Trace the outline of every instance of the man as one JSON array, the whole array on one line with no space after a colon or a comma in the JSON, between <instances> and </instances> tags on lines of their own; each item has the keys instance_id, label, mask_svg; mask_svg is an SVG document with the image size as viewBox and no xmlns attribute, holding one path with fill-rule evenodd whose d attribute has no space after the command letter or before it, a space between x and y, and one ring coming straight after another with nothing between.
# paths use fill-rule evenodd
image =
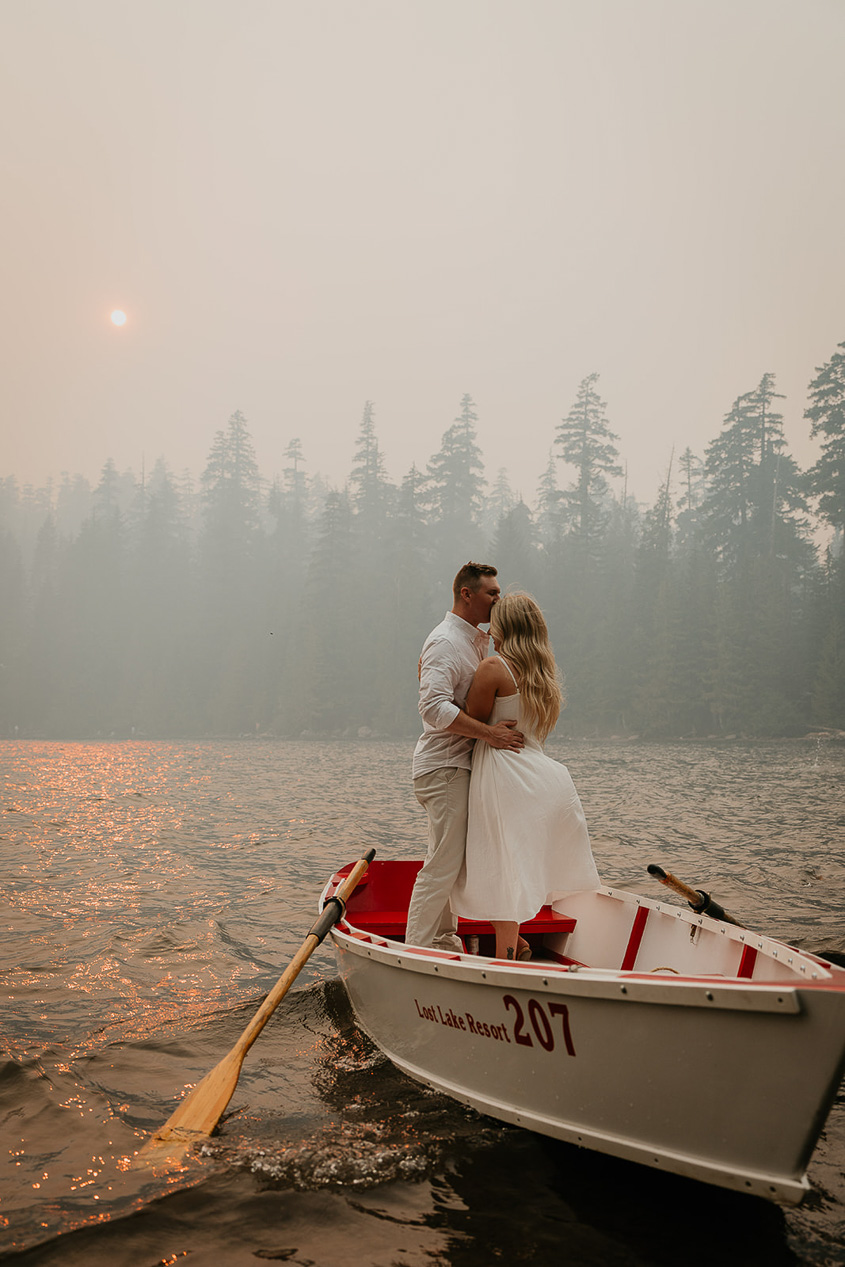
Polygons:
<instances>
[{"instance_id":1,"label":"man","mask_svg":"<svg viewBox=\"0 0 845 1267\"><path fill-rule=\"evenodd\" d=\"M489 650L489 634L479 631L478 625L489 622L491 610L501 593L495 567L468 562L458 571L453 584L453 607L425 641L420 661L419 709L423 722L423 733L415 748L413 763L414 791L429 817L429 844L426 860L417 877L409 907L406 944L462 951L449 898L465 857L469 780L474 742L481 740L497 748L520 750L525 742L514 721L501 721L494 726L472 719L462 710L476 669Z\"/></svg>"}]
</instances>

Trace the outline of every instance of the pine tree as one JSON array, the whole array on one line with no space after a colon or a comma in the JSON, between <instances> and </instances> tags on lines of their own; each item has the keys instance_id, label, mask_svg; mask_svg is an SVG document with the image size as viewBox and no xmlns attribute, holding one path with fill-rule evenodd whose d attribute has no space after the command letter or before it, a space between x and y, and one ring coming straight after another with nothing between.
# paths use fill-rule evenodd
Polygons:
<instances>
[{"instance_id":1,"label":"pine tree","mask_svg":"<svg viewBox=\"0 0 845 1267\"><path fill-rule=\"evenodd\" d=\"M679 458L680 478L680 496L677 503L677 515L676 520L678 548L682 553L692 548L699 532L700 506L705 492L704 466L700 458L688 446Z\"/></svg>"},{"instance_id":2,"label":"pine tree","mask_svg":"<svg viewBox=\"0 0 845 1267\"><path fill-rule=\"evenodd\" d=\"M286 465L283 470L281 480L275 478L268 493L267 508L274 526L269 544L270 569L280 587L293 586L298 589L304 573L311 541L311 521L313 499L304 467L305 461L301 440L294 437L285 449Z\"/></svg>"},{"instance_id":3,"label":"pine tree","mask_svg":"<svg viewBox=\"0 0 845 1267\"><path fill-rule=\"evenodd\" d=\"M811 403L804 414L811 421L811 437L821 439L821 454L809 474L813 493L817 497L820 514L840 533L845 531L845 341L827 363L818 369L809 389Z\"/></svg>"},{"instance_id":4,"label":"pine tree","mask_svg":"<svg viewBox=\"0 0 845 1267\"><path fill-rule=\"evenodd\" d=\"M128 599L130 610L127 656L131 671L132 723L136 730L149 735L195 733L203 712L187 690L195 649L193 558L189 539L187 510L178 486L163 459L158 459L148 480L144 480L133 527L130 563L133 585Z\"/></svg>"},{"instance_id":5,"label":"pine tree","mask_svg":"<svg viewBox=\"0 0 845 1267\"><path fill-rule=\"evenodd\" d=\"M90 515L92 507L92 492L89 482L80 475L71 476L63 471L62 480L57 492L55 516L57 530L65 538L69 539L76 535L85 519Z\"/></svg>"},{"instance_id":6,"label":"pine tree","mask_svg":"<svg viewBox=\"0 0 845 1267\"><path fill-rule=\"evenodd\" d=\"M53 493L51 480L40 489L28 484L19 489L13 477L7 484L5 496L7 523L15 538L23 567L26 573L31 566L37 539L44 522L53 512Z\"/></svg>"},{"instance_id":7,"label":"pine tree","mask_svg":"<svg viewBox=\"0 0 845 1267\"><path fill-rule=\"evenodd\" d=\"M66 574L68 544L59 533L54 515L50 514L45 520L39 533L29 580L29 633L26 650L26 726L32 733L53 734L57 701L63 697L68 681L67 663L74 646L68 611L59 598L63 593L63 579Z\"/></svg>"},{"instance_id":8,"label":"pine tree","mask_svg":"<svg viewBox=\"0 0 845 1267\"><path fill-rule=\"evenodd\" d=\"M111 518L117 521L123 514L128 501L134 500L135 491L134 480L130 485L127 498L125 484L117 470L113 459L109 458L103 466L99 483L94 491L92 499L94 517L101 520Z\"/></svg>"},{"instance_id":9,"label":"pine tree","mask_svg":"<svg viewBox=\"0 0 845 1267\"><path fill-rule=\"evenodd\" d=\"M816 724L845 730L845 578L841 553L837 557L829 545L825 552L824 565L815 599L817 648L812 671L812 719Z\"/></svg>"},{"instance_id":10,"label":"pine tree","mask_svg":"<svg viewBox=\"0 0 845 1267\"><path fill-rule=\"evenodd\" d=\"M285 450L285 457L288 463L284 469L285 493L294 503L301 504L304 512L307 494L305 473L299 467L305 460L300 437L294 437L288 444Z\"/></svg>"},{"instance_id":11,"label":"pine tree","mask_svg":"<svg viewBox=\"0 0 845 1267\"><path fill-rule=\"evenodd\" d=\"M414 568L423 568L427 559L426 499L426 478L413 464L403 479L397 495L395 521L397 538L401 544L401 554L406 555L406 566Z\"/></svg>"},{"instance_id":12,"label":"pine tree","mask_svg":"<svg viewBox=\"0 0 845 1267\"><path fill-rule=\"evenodd\" d=\"M591 566L585 569L582 550L570 538L565 544L562 590L567 638L567 673L571 688L572 722L578 721L578 732L627 733L632 725L632 697L640 665L634 636L636 563L641 524L639 509L633 497L609 497L607 523Z\"/></svg>"},{"instance_id":13,"label":"pine tree","mask_svg":"<svg viewBox=\"0 0 845 1267\"><path fill-rule=\"evenodd\" d=\"M281 477L274 477L267 492L266 507L272 527L273 544L280 554L304 554L307 531L309 500L306 474L299 464L305 462L301 442L298 438L289 442L284 454L289 464L283 470Z\"/></svg>"},{"instance_id":14,"label":"pine tree","mask_svg":"<svg viewBox=\"0 0 845 1267\"><path fill-rule=\"evenodd\" d=\"M760 557L773 554L790 555L807 563L809 558L806 537L806 503L800 471L786 450L782 416L771 407L778 394L774 390L774 376L766 373L756 389L737 398L727 416L721 433L707 448L706 462L708 491L702 506L702 521L720 557L730 566L736 566L741 557Z\"/></svg>"},{"instance_id":15,"label":"pine tree","mask_svg":"<svg viewBox=\"0 0 845 1267\"><path fill-rule=\"evenodd\" d=\"M500 468L494 483L485 502L484 519L484 527L489 537L493 536L503 516L513 509L517 501L512 490L506 469Z\"/></svg>"},{"instance_id":16,"label":"pine tree","mask_svg":"<svg viewBox=\"0 0 845 1267\"><path fill-rule=\"evenodd\" d=\"M707 449L708 493L702 505L702 527L720 563L718 627L709 668L711 702L720 726L750 734L787 733L800 725L800 713L808 693L806 658L800 652L806 615L804 595L815 556L806 529L806 506L802 477L786 449L782 417L775 409L774 376L766 373L756 389L736 399L720 435Z\"/></svg>"},{"instance_id":17,"label":"pine tree","mask_svg":"<svg viewBox=\"0 0 845 1267\"><path fill-rule=\"evenodd\" d=\"M560 584L565 527L561 494L557 484L556 460L550 449L548 461L538 483L534 521L537 535L537 591L544 596L542 604L550 632L561 629L562 610L564 599Z\"/></svg>"},{"instance_id":18,"label":"pine tree","mask_svg":"<svg viewBox=\"0 0 845 1267\"><path fill-rule=\"evenodd\" d=\"M759 445L757 507L757 534L760 550L771 555L800 555L805 563L810 559L806 538L807 520L806 483L792 457L788 454L783 429L783 416L773 409L773 400L784 398L774 390L774 374L765 374L751 398L758 417Z\"/></svg>"},{"instance_id":19,"label":"pine tree","mask_svg":"<svg viewBox=\"0 0 845 1267\"><path fill-rule=\"evenodd\" d=\"M556 464L553 454L550 450L548 462L539 480L537 494L537 507L535 519L540 545L549 557L556 554L563 539L565 528L565 522L561 492L558 486Z\"/></svg>"},{"instance_id":20,"label":"pine tree","mask_svg":"<svg viewBox=\"0 0 845 1267\"><path fill-rule=\"evenodd\" d=\"M203 546L208 565L214 570L231 576L241 570L245 560L254 556L260 525L260 478L253 445L246 420L239 410L230 417L226 430L217 431L201 481L204 521Z\"/></svg>"},{"instance_id":21,"label":"pine tree","mask_svg":"<svg viewBox=\"0 0 845 1267\"><path fill-rule=\"evenodd\" d=\"M263 535L261 521L261 482L252 442L245 417L238 411L231 416L225 431L217 431L201 481L203 520L199 548L198 648L202 648L193 666L192 692L196 698L206 697L206 726L212 733L255 733L266 707L263 665L268 633L263 592L259 581L263 556Z\"/></svg>"},{"instance_id":22,"label":"pine tree","mask_svg":"<svg viewBox=\"0 0 845 1267\"><path fill-rule=\"evenodd\" d=\"M842 551L843 533L845 529L845 343L841 343L829 362L817 370L816 376L809 388L810 404L805 415L811 421L811 435L822 443L820 456L808 474L810 486L821 516L833 528L834 537L826 552L823 587L816 601L816 644L813 657L812 716L817 723L845 728L845 558Z\"/></svg>"},{"instance_id":23,"label":"pine tree","mask_svg":"<svg viewBox=\"0 0 845 1267\"><path fill-rule=\"evenodd\" d=\"M305 456L301 440L297 436L287 444L284 455L287 464L283 469L281 480L275 480L268 495L268 509L274 526L267 540L261 573L263 580L263 608L259 618L267 632L261 666L262 715L260 719L264 727L285 730L285 701L297 693L299 666L292 650L296 643L309 557L314 531L312 518L314 501L305 468Z\"/></svg>"},{"instance_id":24,"label":"pine tree","mask_svg":"<svg viewBox=\"0 0 845 1267\"><path fill-rule=\"evenodd\" d=\"M382 701L391 688L390 668L395 656L395 599L391 584L396 563L394 518L396 490L386 477L385 464L376 433L373 404L368 400L364 406L350 477L353 539L350 564L353 570L354 581L346 615L366 653L360 657L356 675L356 691L363 702L355 708L359 728L370 728L374 717L382 715Z\"/></svg>"},{"instance_id":25,"label":"pine tree","mask_svg":"<svg viewBox=\"0 0 845 1267\"><path fill-rule=\"evenodd\" d=\"M500 517L491 547L491 557L495 562L503 587L535 593L539 576L539 565L536 529L529 509L521 499L515 506Z\"/></svg>"},{"instance_id":26,"label":"pine tree","mask_svg":"<svg viewBox=\"0 0 845 1267\"><path fill-rule=\"evenodd\" d=\"M398 489L394 515L390 522L389 549L386 557L378 606L381 625L374 660L378 661L377 707L373 715L373 726L378 731L403 735L416 734L419 725L416 657L429 630L442 616L442 577L435 577L430 560L429 537L425 519L425 477L413 464Z\"/></svg>"},{"instance_id":27,"label":"pine tree","mask_svg":"<svg viewBox=\"0 0 845 1267\"><path fill-rule=\"evenodd\" d=\"M353 650L356 640L354 635L344 636L343 627L353 606L355 579L351 505L347 492L328 492L317 523L315 543L309 562L307 579L293 651L296 679L289 696L291 706L277 724L286 731L337 735L369 724L374 704L361 685L360 666Z\"/></svg>"},{"instance_id":28,"label":"pine tree","mask_svg":"<svg viewBox=\"0 0 845 1267\"><path fill-rule=\"evenodd\" d=\"M813 719L824 726L845 730L845 628L838 622L830 625L824 638L815 677L812 704Z\"/></svg>"},{"instance_id":29,"label":"pine tree","mask_svg":"<svg viewBox=\"0 0 845 1267\"><path fill-rule=\"evenodd\" d=\"M679 723L680 693L677 670L678 643L680 639L673 556L673 513L672 478L673 454L653 507L647 510L643 518L642 532L637 558L635 620L633 636L637 644L636 679L638 686L635 697L638 730L648 735L662 735L674 733Z\"/></svg>"},{"instance_id":30,"label":"pine tree","mask_svg":"<svg viewBox=\"0 0 845 1267\"><path fill-rule=\"evenodd\" d=\"M118 475L111 459L104 466L92 499L92 513L63 555L55 607L60 612L64 646L56 651L55 663L60 666L49 708L51 732L66 735L110 735L127 733L131 725L131 692L126 653L130 624L130 576L128 535L122 507L128 495L128 477Z\"/></svg>"},{"instance_id":31,"label":"pine tree","mask_svg":"<svg viewBox=\"0 0 845 1267\"><path fill-rule=\"evenodd\" d=\"M670 456L665 482L661 484L654 506L646 512L643 522L641 549L642 556L650 556L662 569L668 562L671 554L673 538L672 470L674 459L674 450Z\"/></svg>"},{"instance_id":32,"label":"pine tree","mask_svg":"<svg viewBox=\"0 0 845 1267\"><path fill-rule=\"evenodd\" d=\"M483 542L481 523L484 500L483 462L476 439L474 403L468 394L461 399L461 412L443 436L440 450L428 463L427 499L435 557L435 567L454 574L462 564L479 553Z\"/></svg>"},{"instance_id":33,"label":"pine tree","mask_svg":"<svg viewBox=\"0 0 845 1267\"><path fill-rule=\"evenodd\" d=\"M0 592L4 596L0 605L0 736L13 738L26 723L27 704L24 690L26 671L25 579L19 549L6 521L2 498L0 498Z\"/></svg>"},{"instance_id":34,"label":"pine tree","mask_svg":"<svg viewBox=\"0 0 845 1267\"><path fill-rule=\"evenodd\" d=\"M554 559L547 551L544 582L550 595L548 617L555 644L565 657L568 703L564 726L581 735L606 722L612 709L606 671L610 621L603 588L604 549L615 506L609 489L608 476L622 474L613 435L605 417L606 405L596 391L597 374L591 374L581 382L572 409L558 426L555 441L559 461L575 469L575 479L558 495L559 523L565 525L565 534ZM545 476L548 509L554 508L552 471Z\"/></svg>"},{"instance_id":35,"label":"pine tree","mask_svg":"<svg viewBox=\"0 0 845 1267\"><path fill-rule=\"evenodd\" d=\"M708 534L720 558L728 562L733 562L746 543L749 523L753 513L753 469L757 447L756 424L748 393L737 398L726 415L721 433L708 446L705 460L708 488L702 508L702 513Z\"/></svg>"},{"instance_id":36,"label":"pine tree","mask_svg":"<svg viewBox=\"0 0 845 1267\"><path fill-rule=\"evenodd\" d=\"M562 494L563 502L573 523L575 532L585 554L592 552L607 521L606 499L608 491L607 477L622 475L614 442L618 437L611 432L605 417L606 405L594 388L599 375L593 372L580 383L573 407L557 428L555 443L558 447L560 460L576 469L575 482Z\"/></svg>"},{"instance_id":37,"label":"pine tree","mask_svg":"<svg viewBox=\"0 0 845 1267\"><path fill-rule=\"evenodd\" d=\"M380 537L384 532L387 519L390 512L395 492L386 475L385 464L379 445L375 428L373 403L366 400L359 432L350 479L352 490L352 503L360 529L371 537Z\"/></svg>"}]
</instances>

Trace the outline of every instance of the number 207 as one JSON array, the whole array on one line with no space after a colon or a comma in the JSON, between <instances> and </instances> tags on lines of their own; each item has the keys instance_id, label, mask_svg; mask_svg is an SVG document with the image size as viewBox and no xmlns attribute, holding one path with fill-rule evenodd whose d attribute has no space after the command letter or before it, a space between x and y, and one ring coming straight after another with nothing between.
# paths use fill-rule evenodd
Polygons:
<instances>
[{"instance_id":1,"label":"number 207","mask_svg":"<svg viewBox=\"0 0 845 1267\"><path fill-rule=\"evenodd\" d=\"M575 1050L571 1035L567 1005L553 1002L548 1005L551 1022L543 1005L532 997L527 1004L528 1019L538 1042L544 1050L551 1052L555 1046L555 1037L552 1023L555 1017L561 1017L563 1039L568 1055L575 1056ZM533 1039L527 1031L525 1014L521 1005L513 995L508 994L503 997L503 1002L506 1008L515 1012L514 1037L516 1043L525 1046L533 1046Z\"/></svg>"}]
</instances>

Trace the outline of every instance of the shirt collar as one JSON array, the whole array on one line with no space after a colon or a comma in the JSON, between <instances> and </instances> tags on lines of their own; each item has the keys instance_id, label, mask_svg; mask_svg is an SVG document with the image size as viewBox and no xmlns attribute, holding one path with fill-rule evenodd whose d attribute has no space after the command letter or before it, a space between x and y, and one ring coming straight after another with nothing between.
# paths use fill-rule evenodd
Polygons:
<instances>
[{"instance_id":1,"label":"shirt collar","mask_svg":"<svg viewBox=\"0 0 845 1267\"><path fill-rule=\"evenodd\" d=\"M490 637L489 632L479 629L450 610L446 614L446 620L454 627L460 630L462 634L476 649L483 658L488 650Z\"/></svg>"}]
</instances>

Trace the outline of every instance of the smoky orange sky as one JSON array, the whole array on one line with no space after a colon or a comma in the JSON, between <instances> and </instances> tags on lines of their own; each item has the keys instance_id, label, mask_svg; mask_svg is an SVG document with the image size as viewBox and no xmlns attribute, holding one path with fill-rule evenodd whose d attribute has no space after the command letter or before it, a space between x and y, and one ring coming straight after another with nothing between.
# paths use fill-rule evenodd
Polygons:
<instances>
[{"instance_id":1,"label":"smoky orange sky","mask_svg":"<svg viewBox=\"0 0 845 1267\"><path fill-rule=\"evenodd\" d=\"M348 473L365 399L374 401L377 431L393 479L430 460L467 391L475 400L488 479L505 466L515 489L531 502L556 432L583 378L595 370L635 495L652 501L673 449L703 452L736 396L775 373L791 449L804 465L815 456L803 418L808 381L844 339L845 6L838 0L54 0L4 4L0 18L3 427L1 474L38 484L67 470L95 480L107 457L137 472L163 455L174 471L202 471L214 434L237 408L247 416L263 474L280 472L289 439L301 437L308 471L342 484Z\"/></svg>"}]
</instances>

